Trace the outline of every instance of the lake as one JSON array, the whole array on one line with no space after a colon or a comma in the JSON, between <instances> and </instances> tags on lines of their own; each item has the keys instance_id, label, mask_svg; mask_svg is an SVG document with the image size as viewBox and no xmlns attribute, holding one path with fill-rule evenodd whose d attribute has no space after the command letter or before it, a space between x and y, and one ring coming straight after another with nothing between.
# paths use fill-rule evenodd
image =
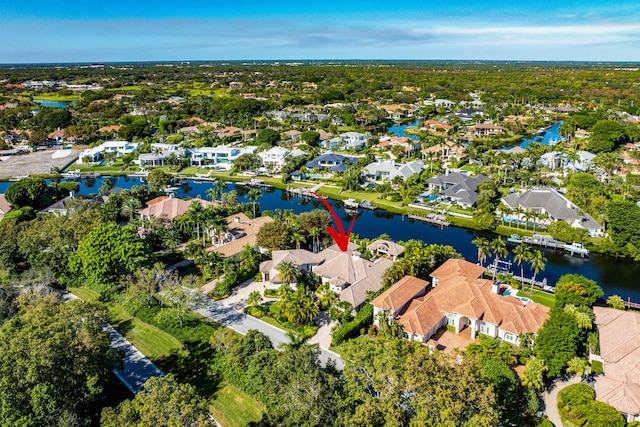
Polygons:
<instances>
[{"instance_id":1,"label":"lake","mask_svg":"<svg viewBox=\"0 0 640 427\"><path fill-rule=\"evenodd\" d=\"M405 130L410 127L415 127L419 126L420 120L419 118L413 122L406 124L401 124L403 125L398 124L387 128L387 132L393 133L398 137L402 137L406 136L411 139L417 140L420 138L416 135L405 135Z\"/></svg>"},{"instance_id":2,"label":"lake","mask_svg":"<svg viewBox=\"0 0 640 427\"><path fill-rule=\"evenodd\" d=\"M520 145L520 147L525 148L531 143L535 142L540 143L543 145L553 145L560 142L564 139L560 134L559 129L564 122L560 121L548 128L543 136L535 136L531 138L525 138Z\"/></svg>"},{"instance_id":3,"label":"lake","mask_svg":"<svg viewBox=\"0 0 640 427\"><path fill-rule=\"evenodd\" d=\"M598 254L592 254L587 258L573 257L563 252L546 249L541 249L548 260L545 270L536 275L538 280L545 278L550 285L554 285L560 276L570 273L581 274L597 282L605 291L606 296L616 294L626 300L629 296L632 301L640 302L640 263L636 263ZM470 241L480 234L490 240L496 237L490 233L479 233L475 231L454 227L441 228L409 220L405 217L380 210L359 212L352 232L364 238L374 238L385 232L395 241L414 239L420 239L429 244L444 244L452 246L467 259L473 262L477 262L477 249ZM289 197L285 192L275 189L264 190L259 202L263 210L288 209L298 213L324 208L318 200ZM177 197L206 197L206 190L212 186L211 182L186 181L186 188L179 187L176 193ZM104 178L100 178L93 180L82 180L80 194L97 193ZM330 201L346 227L352 217L344 209L343 203L339 201ZM117 177L116 187L127 188L143 184L139 178ZM229 183L226 191L237 190L240 202L248 202L247 194L249 187ZM10 183L3 181L0 185L0 193L4 192ZM525 276L532 276L529 266L525 264ZM518 275L520 268L514 267Z\"/></svg>"},{"instance_id":4,"label":"lake","mask_svg":"<svg viewBox=\"0 0 640 427\"><path fill-rule=\"evenodd\" d=\"M60 101L55 101L37 100L32 101L46 107L66 108L67 106L72 104L72 102Z\"/></svg>"}]
</instances>

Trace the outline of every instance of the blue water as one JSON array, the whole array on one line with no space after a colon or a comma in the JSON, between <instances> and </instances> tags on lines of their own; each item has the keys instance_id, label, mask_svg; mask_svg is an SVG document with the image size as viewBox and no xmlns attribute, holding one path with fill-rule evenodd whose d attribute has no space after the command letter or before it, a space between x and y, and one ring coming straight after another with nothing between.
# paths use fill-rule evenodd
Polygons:
<instances>
[{"instance_id":1,"label":"blue water","mask_svg":"<svg viewBox=\"0 0 640 427\"><path fill-rule=\"evenodd\" d=\"M34 100L34 102L46 107L66 108L67 106L72 104L72 102L52 101L38 100Z\"/></svg>"},{"instance_id":2,"label":"blue water","mask_svg":"<svg viewBox=\"0 0 640 427\"><path fill-rule=\"evenodd\" d=\"M640 275L640 264L629 261L592 253L589 258L572 257L564 252L541 248L547 260L546 268L538 273L536 279L541 281L545 277L551 286L564 274L574 273L583 275L597 282L604 290L606 295L619 295L626 300L629 296L632 301L640 302L640 284L637 279ZM452 245L466 260L477 262L477 249L470 241L479 235L475 231L454 227L443 228L409 220L405 217L389 213L383 210L369 211L364 210L359 213L354 225L353 233L364 238L374 238L385 232L394 240L420 239L429 244ZM279 190L271 189L263 191L262 197L258 200L263 210L287 209L298 213L324 208L319 200L294 198ZM201 182L187 181L175 191L177 197L206 197L206 190L212 187L212 182ZM100 178L93 180L81 180L80 194L96 194L105 178ZM130 188L134 185L144 185L139 178L117 177L115 186L122 188ZM330 201L346 227L353 217L344 210L343 202ZM226 191L237 190L239 202L249 202L247 195L250 188L229 183ZM531 277L532 273L529 264L524 264L524 277ZM0 182L0 193L4 193L11 183L7 182ZM520 267L513 263L513 273L520 275ZM481 233L484 238L492 239L496 237L489 233ZM509 247L513 250L514 245L509 243Z\"/></svg>"},{"instance_id":3,"label":"blue water","mask_svg":"<svg viewBox=\"0 0 640 427\"><path fill-rule=\"evenodd\" d=\"M410 127L416 127L420 124L420 119L417 119L416 121L408 124L391 126L387 128L387 132L393 133L394 134L398 137L402 137L406 136L411 139L418 140L419 138L418 136L414 135L405 135L405 130Z\"/></svg>"},{"instance_id":4,"label":"blue water","mask_svg":"<svg viewBox=\"0 0 640 427\"><path fill-rule=\"evenodd\" d=\"M541 137L537 136L527 139L523 139L523 141L520 145L520 147L525 148L531 143L536 142L540 143L544 145L551 145L555 142L559 142L564 138L560 135L559 128L564 122L560 121L548 128L544 136Z\"/></svg>"}]
</instances>

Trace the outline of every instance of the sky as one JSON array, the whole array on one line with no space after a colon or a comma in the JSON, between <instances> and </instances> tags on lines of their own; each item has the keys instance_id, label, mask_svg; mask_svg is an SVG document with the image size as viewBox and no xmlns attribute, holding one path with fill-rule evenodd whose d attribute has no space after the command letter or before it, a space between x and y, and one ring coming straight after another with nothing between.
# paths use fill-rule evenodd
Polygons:
<instances>
[{"instance_id":1,"label":"sky","mask_svg":"<svg viewBox=\"0 0 640 427\"><path fill-rule=\"evenodd\" d=\"M546 0L498 0L488 1L462 0L402 2L370 0L366 1L212 0L114 0L91 2L84 0L0 0L0 63L124 62L133 61L318 60L341 59L436 60L611 61L640 62L640 1Z\"/></svg>"}]
</instances>

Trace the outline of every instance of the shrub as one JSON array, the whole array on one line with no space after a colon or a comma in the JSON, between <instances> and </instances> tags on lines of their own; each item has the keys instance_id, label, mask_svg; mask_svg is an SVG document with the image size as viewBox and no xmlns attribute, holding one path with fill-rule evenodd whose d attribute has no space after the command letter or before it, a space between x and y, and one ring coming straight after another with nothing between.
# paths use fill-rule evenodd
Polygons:
<instances>
[{"instance_id":1,"label":"shrub","mask_svg":"<svg viewBox=\"0 0 640 427\"><path fill-rule=\"evenodd\" d=\"M332 334L332 345L336 346L342 343L344 340L358 336L361 330L369 326L373 320L373 307L371 304L367 304L363 307L362 307L354 319L350 322L340 325L336 328L334 330Z\"/></svg>"},{"instance_id":2,"label":"shrub","mask_svg":"<svg viewBox=\"0 0 640 427\"><path fill-rule=\"evenodd\" d=\"M591 370L592 374L597 375L599 375L603 373L603 366L602 362L597 360L593 360L591 364Z\"/></svg>"}]
</instances>

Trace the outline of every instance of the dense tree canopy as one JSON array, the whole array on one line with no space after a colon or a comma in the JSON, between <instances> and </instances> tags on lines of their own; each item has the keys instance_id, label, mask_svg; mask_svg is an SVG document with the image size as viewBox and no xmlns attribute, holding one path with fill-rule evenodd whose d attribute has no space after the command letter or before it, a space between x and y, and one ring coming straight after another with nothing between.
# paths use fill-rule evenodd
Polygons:
<instances>
[{"instance_id":1,"label":"dense tree canopy","mask_svg":"<svg viewBox=\"0 0 640 427\"><path fill-rule=\"evenodd\" d=\"M90 304L77 300L63 305L56 295L44 295L35 292L19 297L19 312L15 317L4 323L0 331L0 426L29 426L58 425L58 420L79 414L101 393L104 380L109 376L117 360L117 354L109 347L111 340L108 333L102 329L103 322L102 313Z\"/></svg>"}]
</instances>

